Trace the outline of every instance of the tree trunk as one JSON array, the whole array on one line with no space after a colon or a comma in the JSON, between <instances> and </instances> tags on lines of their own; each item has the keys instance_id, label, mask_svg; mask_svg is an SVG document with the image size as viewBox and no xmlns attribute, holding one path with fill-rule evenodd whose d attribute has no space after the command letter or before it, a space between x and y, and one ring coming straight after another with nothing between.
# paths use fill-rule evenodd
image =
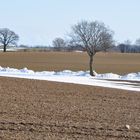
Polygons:
<instances>
[{"instance_id":1,"label":"tree trunk","mask_svg":"<svg viewBox=\"0 0 140 140\"><path fill-rule=\"evenodd\" d=\"M4 45L3 52L6 52L6 45Z\"/></svg>"},{"instance_id":2,"label":"tree trunk","mask_svg":"<svg viewBox=\"0 0 140 140\"><path fill-rule=\"evenodd\" d=\"M95 76L93 72L93 56L94 55L90 56L89 69L90 67L90 74L91 76Z\"/></svg>"}]
</instances>

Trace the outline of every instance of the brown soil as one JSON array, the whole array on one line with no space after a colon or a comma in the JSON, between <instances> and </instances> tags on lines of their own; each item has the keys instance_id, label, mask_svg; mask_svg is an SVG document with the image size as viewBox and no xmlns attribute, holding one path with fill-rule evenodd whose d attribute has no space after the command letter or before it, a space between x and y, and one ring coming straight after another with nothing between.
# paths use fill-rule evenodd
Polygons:
<instances>
[{"instance_id":1,"label":"brown soil","mask_svg":"<svg viewBox=\"0 0 140 140\"><path fill-rule=\"evenodd\" d=\"M37 70L37 71L48 70L56 71L65 70L67 69L76 71L79 70L88 70L88 64L89 58L86 53L60 52L12 52L2 53L1 51L0 56L0 66L7 67L21 68L26 67L30 69ZM139 72L140 70L140 54L129 54L111 53L98 53L94 58L94 69L99 73L111 72L120 74L124 74L132 72Z\"/></svg>"},{"instance_id":2,"label":"brown soil","mask_svg":"<svg viewBox=\"0 0 140 140\"><path fill-rule=\"evenodd\" d=\"M125 91L121 90L79 85L59 83L43 81L21 79L9 78L5 78L1 77L0 80L0 139L5 140L31 140L29 139L38 140L52 140L75 139L84 140L88 139L95 140L140 140L140 93L138 92ZM130 131L125 126L130 124Z\"/></svg>"}]
</instances>

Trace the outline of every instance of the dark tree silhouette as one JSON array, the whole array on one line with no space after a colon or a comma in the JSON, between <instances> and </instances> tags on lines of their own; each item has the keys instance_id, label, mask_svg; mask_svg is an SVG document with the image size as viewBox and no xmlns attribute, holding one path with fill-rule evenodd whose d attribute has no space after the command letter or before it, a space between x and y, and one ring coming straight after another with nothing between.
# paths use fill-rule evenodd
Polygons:
<instances>
[{"instance_id":1,"label":"dark tree silhouette","mask_svg":"<svg viewBox=\"0 0 140 140\"><path fill-rule=\"evenodd\" d=\"M6 50L7 46L12 45L16 45L17 41L19 40L19 36L12 31L6 28L1 28L0 31L0 43L3 47L3 51L6 52Z\"/></svg>"}]
</instances>

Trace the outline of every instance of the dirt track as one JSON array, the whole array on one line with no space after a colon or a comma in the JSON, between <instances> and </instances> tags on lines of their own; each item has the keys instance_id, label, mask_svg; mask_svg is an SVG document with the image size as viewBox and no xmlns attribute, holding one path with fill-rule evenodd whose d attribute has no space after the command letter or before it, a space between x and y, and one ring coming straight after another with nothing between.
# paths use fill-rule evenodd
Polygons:
<instances>
[{"instance_id":1,"label":"dirt track","mask_svg":"<svg viewBox=\"0 0 140 140\"><path fill-rule=\"evenodd\" d=\"M1 76L0 81L0 138L3 140L10 139L10 140L14 139L23 140L27 139L40 140L49 140L76 139L83 140L87 139L98 140L114 140L118 139L123 140L131 140L140 139L140 93L136 92L124 91L120 90L77 85L42 81L21 79L9 78L2 78ZM125 125L130 125L130 130L125 129Z\"/></svg>"}]
</instances>

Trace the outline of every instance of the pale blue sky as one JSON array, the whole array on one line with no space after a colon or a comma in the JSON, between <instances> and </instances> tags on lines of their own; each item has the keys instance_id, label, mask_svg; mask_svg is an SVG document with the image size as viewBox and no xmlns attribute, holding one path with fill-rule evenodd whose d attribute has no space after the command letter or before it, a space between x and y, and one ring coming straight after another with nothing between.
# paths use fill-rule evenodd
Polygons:
<instances>
[{"instance_id":1,"label":"pale blue sky","mask_svg":"<svg viewBox=\"0 0 140 140\"><path fill-rule=\"evenodd\" d=\"M140 0L0 0L0 28L8 28L14 31L19 34L20 38L19 44L36 45L49 45L55 37L65 37L68 31L70 33L71 26L82 20L88 20L92 21L96 20L104 22L107 25L115 32L114 39L118 42L123 42L128 39L134 42L138 38L140 38Z\"/></svg>"}]
</instances>

